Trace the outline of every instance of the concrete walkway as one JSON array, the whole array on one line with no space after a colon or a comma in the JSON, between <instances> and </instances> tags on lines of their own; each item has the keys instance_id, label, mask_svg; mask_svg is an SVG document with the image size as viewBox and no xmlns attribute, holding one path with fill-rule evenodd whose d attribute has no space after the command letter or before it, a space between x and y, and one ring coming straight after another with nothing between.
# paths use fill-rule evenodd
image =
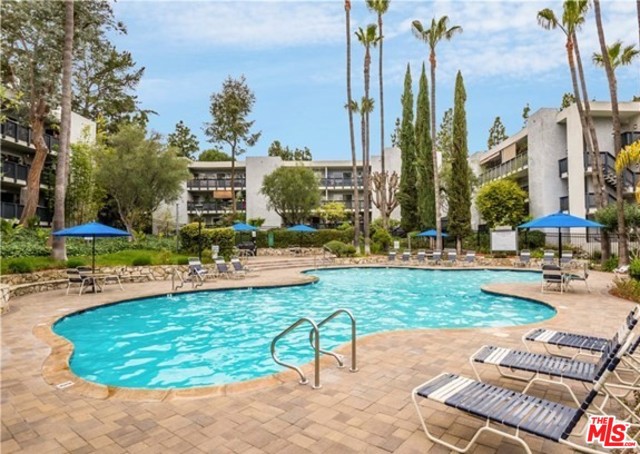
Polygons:
<instances>
[{"instance_id":1,"label":"concrete walkway","mask_svg":"<svg viewBox=\"0 0 640 454\"><path fill-rule=\"evenodd\" d=\"M429 442L421 429L410 399L411 389L431 377L445 371L473 376L467 359L482 343L519 347L521 335L534 325L485 329L418 330L371 335L359 341L359 372L354 374L330 365L323 367L321 391L298 385L294 378L252 391L213 397L156 401L132 401L123 396L102 398L88 397L70 388L60 389L45 383L41 367L50 353L50 346L32 334L62 315L90 306L128 298L170 292L168 281L125 285L124 293L112 285L98 295L66 296L62 290L16 298L9 313L2 317L2 426L1 453L30 452L41 454L49 452L128 452L171 453L194 452L278 453L323 452L335 453L358 452L448 452ZM489 289L542 300L557 308L558 316L545 322L545 326L610 336L618 327L632 304L610 296L607 291L612 275L595 272L588 278L593 290L589 295L578 282L573 293L541 295L538 285L494 285ZM481 423L458 412L429 404L423 409L437 435L445 434L445 440L463 446ZM310 277L299 274L300 269L262 271L259 276L240 280L220 280L207 284L208 288L269 285L306 282ZM522 452L515 444L493 435L485 435L474 452ZM525 437L536 453L569 452L557 444L534 437ZM493 369L484 368L483 380L520 390L520 383L501 380ZM532 391L535 395L569 403L567 394L539 386Z\"/></svg>"}]
</instances>

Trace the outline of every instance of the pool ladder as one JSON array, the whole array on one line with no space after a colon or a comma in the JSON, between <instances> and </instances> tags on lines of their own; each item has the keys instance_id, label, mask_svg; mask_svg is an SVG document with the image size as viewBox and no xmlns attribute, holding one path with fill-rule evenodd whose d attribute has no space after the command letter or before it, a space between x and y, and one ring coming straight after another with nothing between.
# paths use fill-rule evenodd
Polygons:
<instances>
[{"instance_id":1,"label":"pool ladder","mask_svg":"<svg viewBox=\"0 0 640 454\"><path fill-rule=\"evenodd\" d=\"M350 372L357 372L356 359L356 321L351 312L346 309L338 309L319 323L316 324L311 318L303 317L299 319L284 330L274 338L271 344L271 354L274 361L281 366L294 370L300 377L299 383L304 385L310 383L302 370L298 367L281 361L276 354L276 345L279 340L299 326L306 323L311 325L309 336L309 341L314 351L314 380L313 389L317 389L321 388L320 379L320 353L330 355L336 359L339 368L344 367L344 357L331 351L323 350L320 347L320 328L328 322L341 314L345 314L350 318L351 324L351 363Z\"/></svg>"},{"instance_id":2,"label":"pool ladder","mask_svg":"<svg viewBox=\"0 0 640 454\"><path fill-rule=\"evenodd\" d=\"M185 280L182 273L178 270L174 269L171 274L171 282L172 292L183 287L186 282L191 282L193 288L201 287L204 283L204 281L200 276L196 274L192 274L188 275L187 279Z\"/></svg>"}]
</instances>

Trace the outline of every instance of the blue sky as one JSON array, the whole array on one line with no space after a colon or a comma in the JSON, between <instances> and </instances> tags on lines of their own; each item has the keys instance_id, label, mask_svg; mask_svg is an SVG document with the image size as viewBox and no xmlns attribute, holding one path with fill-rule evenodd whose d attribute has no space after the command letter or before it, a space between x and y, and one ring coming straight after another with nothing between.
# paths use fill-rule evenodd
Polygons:
<instances>
[{"instance_id":1,"label":"blue sky","mask_svg":"<svg viewBox=\"0 0 640 454\"><path fill-rule=\"evenodd\" d=\"M201 149L212 148L203 133L203 123L210 121L209 106L211 93L219 91L226 76L237 77L244 74L256 97L254 112L255 129L263 131L261 139L247 154L263 156L273 139L292 147L309 147L315 159L348 159L350 155L347 115L343 107L346 99L345 76L345 31L343 1L146 1L122 0L115 4L116 17L128 26L128 35L113 38L118 47L132 52L135 60L147 69L138 91L142 107L159 112L150 120L150 127L164 135L172 132L177 122L183 120L199 138ZM536 12L547 7L560 11L562 3L555 1L418 1L391 0L389 11L384 17L384 35L385 142L388 147L395 120L401 113L400 97L407 63L411 65L416 97L420 66L427 56L427 47L411 34L411 22L416 18L427 24L433 16L449 15L450 23L462 26L465 31L450 42L442 42L438 48L437 97L438 125L444 110L452 106L455 75L461 69L466 85L470 153L485 149L488 131L496 116L500 116L510 135L522 127L522 109L528 102L533 112L540 107L559 107L563 93L571 91L563 34L558 30L546 31L536 24ZM618 39L637 46L638 35L635 0L602 2L606 37L608 42ZM593 67L589 57L598 47L594 18L591 13L579 36L591 99L608 100L608 88L603 70ZM619 99L628 100L640 93L640 59L634 66L618 70ZM363 96L363 48L353 37L352 75L354 99ZM365 25L376 20L363 1L352 0L352 28ZM376 110L371 119L371 154L380 154L379 114ZM372 92L378 104L377 53L373 53Z\"/></svg>"}]
</instances>

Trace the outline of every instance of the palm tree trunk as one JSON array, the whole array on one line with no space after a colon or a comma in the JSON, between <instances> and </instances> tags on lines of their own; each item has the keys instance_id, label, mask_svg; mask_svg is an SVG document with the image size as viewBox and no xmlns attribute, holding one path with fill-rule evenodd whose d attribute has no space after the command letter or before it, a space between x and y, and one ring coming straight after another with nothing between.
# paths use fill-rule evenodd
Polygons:
<instances>
[{"instance_id":1,"label":"palm tree trunk","mask_svg":"<svg viewBox=\"0 0 640 454\"><path fill-rule=\"evenodd\" d=\"M370 110L369 101L370 79L370 67L371 61L369 47L367 47L365 52L364 73L364 81L365 99L362 106L365 124L365 128L363 140L363 189L364 195L363 199L364 205L364 251L365 255L370 255L370 232L369 228L370 220L370 177L369 154L369 143L370 139L369 132L369 124Z\"/></svg>"},{"instance_id":2,"label":"palm tree trunk","mask_svg":"<svg viewBox=\"0 0 640 454\"><path fill-rule=\"evenodd\" d=\"M351 78L351 44L350 21L350 0L345 0L346 30L347 60L346 62L347 96L347 107L349 123L350 139L352 162L353 199L354 219L354 244L358 254L360 250L360 216L358 178L356 149L352 107Z\"/></svg>"},{"instance_id":3,"label":"palm tree trunk","mask_svg":"<svg viewBox=\"0 0 640 454\"><path fill-rule=\"evenodd\" d=\"M60 148L58 152L58 158L56 172L54 213L53 222L53 230L56 231L65 228L65 205L67 181L67 171L70 152L71 98L72 61L74 30L74 0L65 0L64 44L63 55L62 91L61 108ZM54 237L52 243L52 259L60 261L67 259L64 237Z\"/></svg>"},{"instance_id":4,"label":"palm tree trunk","mask_svg":"<svg viewBox=\"0 0 640 454\"><path fill-rule=\"evenodd\" d=\"M236 145L232 146L231 161L231 178L230 185L231 183L232 206L232 214L233 218L232 222L235 221L236 215L236 204L235 181L235 169L236 153L235 146Z\"/></svg>"},{"instance_id":5,"label":"palm tree trunk","mask_svg":"<svg viewBox=\"0 0 640 454\"><path fill-rule=\"evenodd\" d=\"M617 95L617 81L610 61L602 23L600 3L599 0L594 0L594 8L598 34L605 70L607 76L610 92L615 155L617 157L622 148L620 116ZM618 173L616 181L616 202L618 226L618 252L620 265L627 265L629 261L628 239L626 229L624 214L624 173ZM638 2L639 23L640 25L640 2Z\"/></svg>"},{"instance_id":6,"label":"palm tree trunk","mask_svg":"<svg viewBox=\"0 0 640 454\"><path fill-rule=\"evenodd\" d=\"M637 3L637 15L638 23L639 41L639 49L640 47L640 0L637 0L636 5Z\"/></svg>"},{"instance_id":7,"label":"palm tree trunk","mask_svg":"<svg viewBox=\"0 0 640 454\"><path fill-rule=\"evenodd\" d=\"M385 145L384 122L384 102L383 79L383 43L384 39L382 26L383 28L382 14L378 12L378 24L380 40L379 45L379 80L380 124L381 168L381 183L380 200L379 202L383 228L388 229L388 214L386 193L387 179L385 156Z\"/></svg>"},{"instance_id":8,"label":"palm tree trunk","mask_svg":"<svg viewBox=\"0 0 640 454\"><path fill-rule=\"evenodd\" d=\"M436 243L435 248L438 250L442 250L442 227L440 205L440 183L438 165L438 159L436 145L436 57L435 52L433 49L430 55L431 77L431 124L432 146L433 171L435 212L436 222Z\"/></svg>"}]
</instances>

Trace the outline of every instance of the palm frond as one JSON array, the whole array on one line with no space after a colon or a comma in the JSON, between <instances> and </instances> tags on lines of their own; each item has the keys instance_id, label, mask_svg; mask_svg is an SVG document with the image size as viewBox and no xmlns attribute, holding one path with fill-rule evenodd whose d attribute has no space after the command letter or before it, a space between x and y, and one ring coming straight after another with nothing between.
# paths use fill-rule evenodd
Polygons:
<instances>
[{"instance_id":1,"label":"palm frond","mask_svg":"<svg viewBox=\"0 0 640 454\"><path fill-rule=\"evenodd\" d=\"M381 15L386 13L389 7L390 0L366 0L367 8L371 11Z\"/></svg>"},{"instance_id":2,"label":"palm frond","mask_svg":"<svg viewBox=\"0 0 640 454\"><path fill-rule=\"evenodd\" d=\"M538 12L537 17L538 24L545 29L549 30L557 28L559 24L559 22L554 12L550 8L546 8Z\"/></svg>"},{"instance_id":3,"label":"palm frond","mask_svg":"<svg viewBox=\"0 0 640 454\"><path fill-rule=\"evenodd\" d=\"M640 164L640 140L639 140L632 143L621 150L616 159L615 164L616 173L620 174L627 168L631 166Z\"/></svg>"}]
</instances>

